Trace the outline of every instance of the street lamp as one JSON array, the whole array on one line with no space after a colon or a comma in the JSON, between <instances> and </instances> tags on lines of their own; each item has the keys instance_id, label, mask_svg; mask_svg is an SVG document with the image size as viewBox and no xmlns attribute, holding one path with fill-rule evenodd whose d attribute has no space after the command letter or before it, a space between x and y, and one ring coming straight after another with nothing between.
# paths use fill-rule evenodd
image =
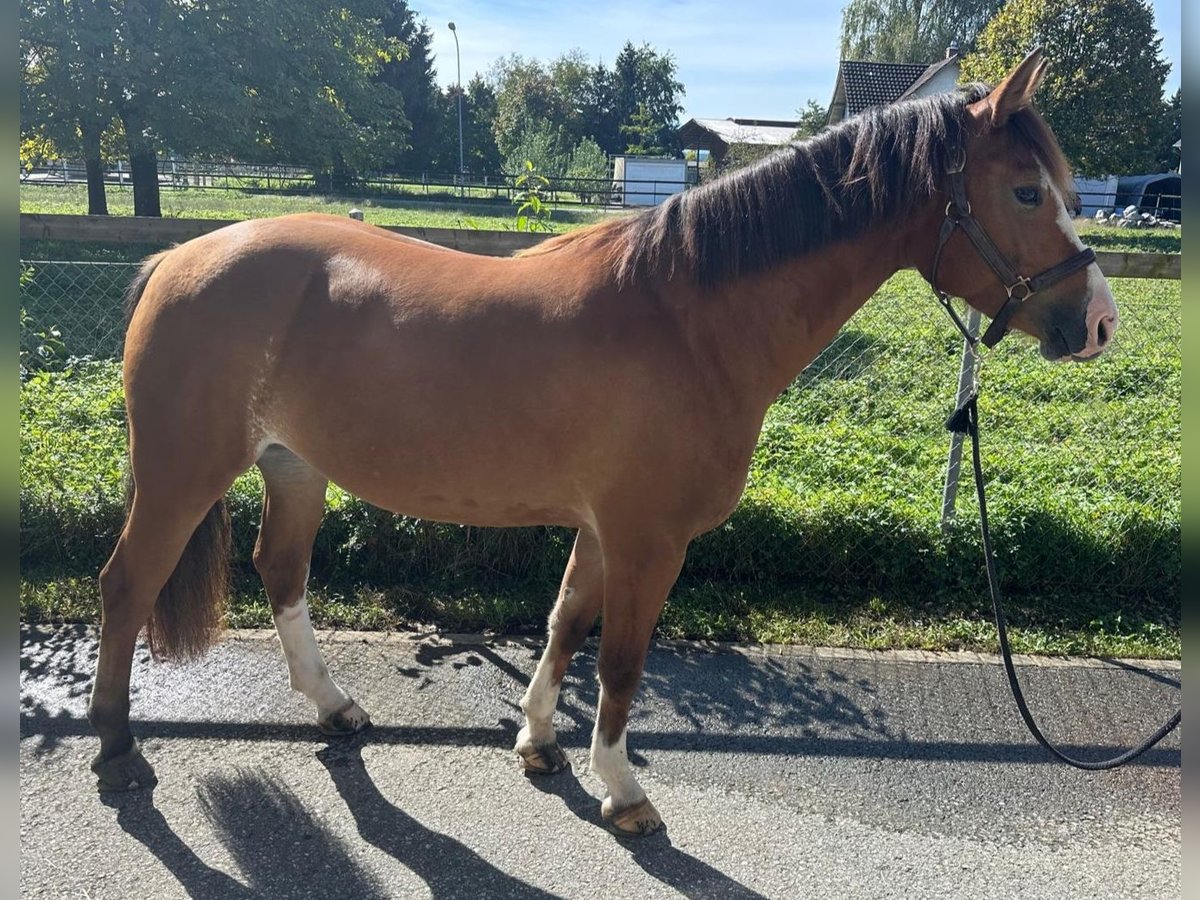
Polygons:
<instances>
[{"instance_id":1,"label":"street lamp","mask_svg":"<svg viewBox=\"0 0 1200 900\"><path fill-rule=\"evenodd\" d=\"M458 105L458 122L460 158L459 172L460 180L465 172L463 141L463 97L461 83L461 61L458 38L455 24L452 20L447 25L454 35L456 50Z\"/></svg>"}]
</instances>

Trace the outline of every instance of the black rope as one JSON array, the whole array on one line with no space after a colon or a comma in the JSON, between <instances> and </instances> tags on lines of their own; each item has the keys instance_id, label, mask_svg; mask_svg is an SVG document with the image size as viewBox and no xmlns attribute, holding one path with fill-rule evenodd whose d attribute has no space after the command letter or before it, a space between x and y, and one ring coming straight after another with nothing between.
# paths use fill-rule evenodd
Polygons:
<instances>
[{"instance_id":1,"label":"black rope","mask_svg":"<svg viewBox=\"0 0 1200 900\"><path fill-rule=\"evenodd\" d=\"M949 295L935 288L935 292L939 301L968 344L973 347L976 347L979 339L972 333L954 308Z\"/></svg>"},{"instance_id":2,"label":"black rope","mask_svg":"<svg viewBox=\"0 0 1200 900\"><path fill-rule=\"evenodd\" d=\"M946 422L946 427L951 431L969 434L972 445L974 474L979 507L982 540L985 563L1002 657L1012 694L1022 718L1033 737L1055 757L1076 768L1093 771L1116 768L1137 758L1160 741L1181 723L1181 711L1176 711L1173 716L1152 735L1134 748L1109 759L1093 761L1079 760L1067 755L1057 748L1043 735L1027 706L1012 660L1006 622L1002 607L988 524L983 473L981 464L978 421L977 393L972 392Z\"/></svg>"}]
</instances>

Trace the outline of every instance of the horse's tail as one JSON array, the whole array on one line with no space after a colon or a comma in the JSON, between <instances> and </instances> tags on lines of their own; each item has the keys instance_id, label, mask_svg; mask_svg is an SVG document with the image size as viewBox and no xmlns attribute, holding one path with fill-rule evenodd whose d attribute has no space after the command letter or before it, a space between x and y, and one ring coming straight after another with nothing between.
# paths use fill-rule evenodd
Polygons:
<instances>
[{"instance_id":1,"label":"horse's tail","mask_svg":"<svg viewBox=\"0 0 1200 900\"><path fill-rule=\"evenodd\" d=\"M151 653L158 658L188 660L200 658L217 640L223 630L226 599L228 595L231 549L231 520L223 496L209 510L190 538L173 572L160 592L146 627ZM133 491L129 489L127 507L131 504Z\"/></svg>"},{"instance_id":2,"label":"horse's tail","mask_svg":"<svg viewBox=\"0 0 1200 900\"><path fill-rule=\"evenodd\" d=\"M223 627L225 602L228 592L231 545L231 524L225 500L221 498L209 510L190 538L173 572L160 592L146 627L151 652L157 657L186 660L200 657L218 638ZM168 250L147 259L125 293L126 321L131 320L151 275ZM136 488L131 472L126 481L126 520L132 508Z\"/></svg>"},{"instance_id":3,"label":"horse's tail","mask_svg":"<svg viewBox=\"0 0 1200 900\"><path fill-rule=\"evenodd\" d=\"M151 256L146 259L137 273L126 289L124 296L124 311L126 328L128 326L141 298L147 283L158 265L170 250L165 250Z\"/></svg>"}]
</instances>

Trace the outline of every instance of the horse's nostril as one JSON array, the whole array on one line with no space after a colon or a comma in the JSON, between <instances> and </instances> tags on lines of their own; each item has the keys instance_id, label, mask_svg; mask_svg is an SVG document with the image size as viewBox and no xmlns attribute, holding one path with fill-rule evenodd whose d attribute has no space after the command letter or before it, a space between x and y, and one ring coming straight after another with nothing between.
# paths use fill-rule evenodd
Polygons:
<instances>
[{"instance_id":1,"label":"horse's nostril","mask_svg":"<svg viewBox=\"0 0 1200 900\"><path fill-rule=\"evenodd\" d=\"M1097 339L1098 346L1103 347L1107 344L1111 336L1111 328L1112 318L1107 316L1100 319L1098 323Z\"/></svg>"}]
</instances>

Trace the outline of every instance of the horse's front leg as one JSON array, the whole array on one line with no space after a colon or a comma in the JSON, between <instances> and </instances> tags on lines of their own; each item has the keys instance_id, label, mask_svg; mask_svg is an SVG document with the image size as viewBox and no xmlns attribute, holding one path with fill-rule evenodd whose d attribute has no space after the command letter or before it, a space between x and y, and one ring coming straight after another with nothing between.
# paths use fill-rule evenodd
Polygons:
<instances>
[{"instance_id":1,"label":"horse's front leg","mask_svg":"<svg viewBox=\"0 0 1200 900\"><path fill-rule=\"evenodd\" d=\"M553 774L569 766L567 760L557 743L553 720L563 678L573 655L589 634L603 602L603 561L598 540L590 529L583 528L579 532L565 572L557 601L549 618L547 645L527 690L520 702L527 720L518 735L515 749L526 772L530 774Z\"/></svg>"},{"instance_id":2,"label":"horse's front leg","mask_svg":"<svg viewBox=\"0 0 1200 900\"><path fill-rule=\"evenodd\" d=\"M601 806L602 817L611 828L625 834L648 834L661 828L663 820L631 772L626 748L627 722L632 701L640 681L651 636L669 591L682 567L687 541L671 541L660 536L637 540L631 531L618 532L619 539L604 544L605 587L603 608L604 616L597 671L601 685L599 706L591 747L591 767L604 782L608 792Z\"/></svg>"}]
</instances>

